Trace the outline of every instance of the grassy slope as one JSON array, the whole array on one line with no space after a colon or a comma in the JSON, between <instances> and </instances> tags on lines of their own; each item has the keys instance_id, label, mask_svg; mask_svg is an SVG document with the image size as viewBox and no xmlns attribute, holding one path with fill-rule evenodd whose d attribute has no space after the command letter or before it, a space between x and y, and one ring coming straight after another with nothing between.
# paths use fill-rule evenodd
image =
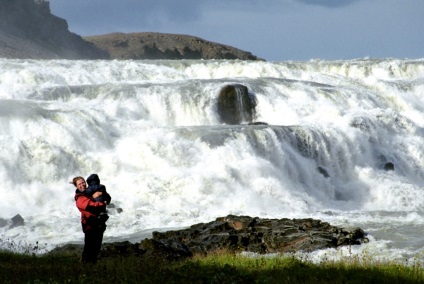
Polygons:
<instances>
[{"instance_id":1,"label":"grassy slope","mask_svg":"<svg viewBox=\"0 0 424 284\"><path fill-rule=\"evenodd\" d=\"M394 263L374 263L370 261L347 260L340 262L324 262L318 265L289 256L267 258L263 257L253 258L230 254L219 254L206 257L195 257L189 260L173 263L164 263L133 256L129 257L118 257L101 259L97 265L82 265L77 255L37 256L22 255L5 252L0 254L0 283L362 283L424 283L424 270L421 265L415 265L407 266Z\"/></svg>"}]
</instances>

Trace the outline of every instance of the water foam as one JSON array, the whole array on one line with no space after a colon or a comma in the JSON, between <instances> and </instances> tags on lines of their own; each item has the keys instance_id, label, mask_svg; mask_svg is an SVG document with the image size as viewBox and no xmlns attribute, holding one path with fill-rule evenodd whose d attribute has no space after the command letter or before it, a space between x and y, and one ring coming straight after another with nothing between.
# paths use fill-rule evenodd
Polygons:
<instances>
[{"instance_id":1,"label":"water foam","mask_svg":"<svg viewBox=\"0 0 424 284\"><path fill-rule=\"evenodd\" d=\"M422 60L377 60L286 62L279 63L234 61L68 61L8 60L0 59L0 175L4 192L0 205L0 218L8 219L17 214L23 215L25 226L0 228L0 234L20 240L46 242L51 245L82 240L78 213L73 200L73 187L67 183L73 176L97 173L110 192L116 206L123 208L122 214L111 214L105 239L121 239L127 236L136 236L156 228L162 229L186 226L229 214L241 214L275 218L316 217L336 224L360 225L385 241L391 238L390 233L379 228L388 227L392 230L400 228L405 211L412 227L419 222L424 201L421 195L424 178L423 163L423 101L424 65ZM217 95L223 86L235 83L246 85L257 99L256 121L266 122L270 125L220 125L216 110ZM385 171L383 165L389 161L395 165L395 171ZM318 167L326 171L327 177L319 172ZM378 212L390 212L381 217Z\"/></svg>"}]
</instances>

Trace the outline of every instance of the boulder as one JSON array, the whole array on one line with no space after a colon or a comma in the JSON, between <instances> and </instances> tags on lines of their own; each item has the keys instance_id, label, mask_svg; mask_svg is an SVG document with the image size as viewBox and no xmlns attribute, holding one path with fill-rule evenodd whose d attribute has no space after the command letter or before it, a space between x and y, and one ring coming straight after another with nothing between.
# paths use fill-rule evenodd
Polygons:
<instances>
[{"instance_id":1,"label":"boulder","mask_svg":"<svg viewBox=\"0 0 424 284\"><path fill-rule=\"evenodd\" d=\"M161 232L153 232L153 240L165 242L176 242L185 245L194 253L207 253L221 250L244 251L259 253L283 253L299 251L303 251L308 252L320 249L329 248L333 248L346 245L358 245L367 240L363 230L359 228L339 228L322 221L314 219L265 219L254 217L228 215L230 216L219 218L212 222L206 224L202 223L194 225L187 229L175 231Z\"/></svg>"},{"instance_id":2,"label":"boulder","mask_svg":"<svg viewBox=\"0 0 424 284\"><path fill-rule=\"evenodd\" d=\"M326 178L330 177L330 176L325 168L318 166L317 168L318 172L324 176Z\"/></svg>"},{"instance_id":3,"label":"boulder","mask_svg":"<svg viewBox=\"0 0 424 284\"><path fill-rule=\"evenodd\" d=\"M128 241L122 241L124 242L104 243L102 247L101 254L99 254L103 257L114 256L116 256L140 255L141 252L140 245L136 243L135 244L131 243Z\"/></svg>"},{"instance_id":4,"label":"boulder","mask_svg":"<svg viewBox=\"0 0 424 284\"><path fill-rule=\"evenodd\" d=\"M7 219L0 218L0 228L4 227L9 226L9 228L15 228L13 227L23 226L25 222L23 218L20 214L17 214L10 219L11 220L5 220Z\"/></svg>"},{"instance_id":5,"label":"boulder","mask_svg":"<svg viewBox=\"0 0 424 284\"><path fill-rule=\"evenodd\" d=\"M359 228L342 228L333 226L328 223L315 219L308 218L304 219L270 219L254 217L230 215L218 218L214 221L207 223L199 223L185 229L161 232L155 231L151 239L144 239L140 243L120 242L103 244L100 255L104 257L125 256L136 255L157 262L163 262L183 260L197 254L206 255L210 253L221 251L239 252L244 251L253 252L261 254L272 253L287 253L300 251L309 252L321 249L338 247L342 246L359 245L368 241L363 230ZM63 253L78 254L82 251L82 245L68 245L64 247L55 249L51 254L59 252Z\"/></svg>"},{"instance_id":6,"label":"boulder","mask_svg":"<svg viewBox=\"0 0 424 284\"><path fill-rule=\"evenodd\" d=\"M256 100L253 95L249 94L248 89L246 86L239 84L235 84L231 85L227 85L221 89L218 96L217 109L218 114L221 122L232 125L236 124L247 123L251 123L255 115Z\"/></svg>"},{"instance_id":7,"label":"boulder","mask_svg":"<svg viewBox=\"0 0 424 284\"><path fill-rule=\"evenodd\" d=\"M248 123L248 125L259 125L263 126L264 125L268 125L268 123L264 122L250 122L252 123Z\"/></svg>"},{"instance_id":8,"label":"boulder","mask_svg":"<svg viewBox=\"0 0 424 284\"><path fill-rule=\"evenodd\" d=\"M24 224L24 220L23 217L19 214L15 215L15 216L11 218L11 223L10 228L21 226L25 225Z\"/></svg>"},{"instance_id":9,"label":"boulder","mask_svg":"<svg viewBox=\"0 0 424 284\"><path fill-rule=\"evenodd\" d=\"M58 247L55 248L47 253L48 255L53 256L61 255L80 256L82 253L83 249L83 245L81 244L68 244Z\"/></svg>"},{"instance_id":10,"label":"boulder","mask_svg":"<svg viewBox=\"0 0 424 284\"><path fill-rule=\"evenodd\" d=\"M142 252L142 256L145 258L150 258L153 260L161 262L162 261L171 261L182 260L190 257L193 255L187 246L182 243L171 240L170 241L166 240L144 239L140 244L140 248Z\"/></svg>"},{"instance_id":11,"label":"boulder","mask_svg":"<svg viewBox=\"0 0 424 284\"><path fill-rule=\"evenodd\" d=\"M393 163L392 162L388 162L384 164L384 170L389 171L394 171L395 167Z\"/></svg>"}]
</instances>

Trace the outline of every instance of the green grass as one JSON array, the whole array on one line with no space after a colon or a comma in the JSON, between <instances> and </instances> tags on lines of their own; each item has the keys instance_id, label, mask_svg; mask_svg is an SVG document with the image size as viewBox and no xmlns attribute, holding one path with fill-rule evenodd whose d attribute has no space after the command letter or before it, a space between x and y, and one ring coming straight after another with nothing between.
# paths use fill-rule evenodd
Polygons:
<instances>
[{"instance_id":1,"label":"green grass","mask_svg":"<svg viewBox=\"0 0 424 284\"><path fill-rule=\"evenodd\" d=\"M352 258L341 261L325 261L319 264L314 264L309 261L299 259L289 255L272 257L249 257L225 252L207 256L197 256L191 259L184 261L169 263L150 260L134 256L103 258L95 265L82 265L78 255L67 254L50 256L44 255L38 256L12 253L8 252L0 252L0 283L362 283L424 283L424 268L420 265L405 265L389 262L385 263L375 262L369 259L363 260Z\"/></svg>"}]
</instances>

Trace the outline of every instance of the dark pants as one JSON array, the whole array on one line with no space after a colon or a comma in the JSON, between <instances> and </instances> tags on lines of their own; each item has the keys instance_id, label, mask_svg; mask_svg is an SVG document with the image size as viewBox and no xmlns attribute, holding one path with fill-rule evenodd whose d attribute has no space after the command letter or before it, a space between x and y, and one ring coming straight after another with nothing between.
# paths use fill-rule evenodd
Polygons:
<instances>
[{"instance_id":1,"label":"dark pants","mask_svg":"<svg viewBox=\"0 0 424 284\"><path fill-rule=\"evenodd\" d=\"M97 257L100 252L101 247L103 238L103 234L106 228L106 224L102 226L97 227L99 228L92 228L88 229L85 233L84 242L84 249L82 255L82 261L86 263L96 263L97 261Z\"/></svg>"}]
</instances>

